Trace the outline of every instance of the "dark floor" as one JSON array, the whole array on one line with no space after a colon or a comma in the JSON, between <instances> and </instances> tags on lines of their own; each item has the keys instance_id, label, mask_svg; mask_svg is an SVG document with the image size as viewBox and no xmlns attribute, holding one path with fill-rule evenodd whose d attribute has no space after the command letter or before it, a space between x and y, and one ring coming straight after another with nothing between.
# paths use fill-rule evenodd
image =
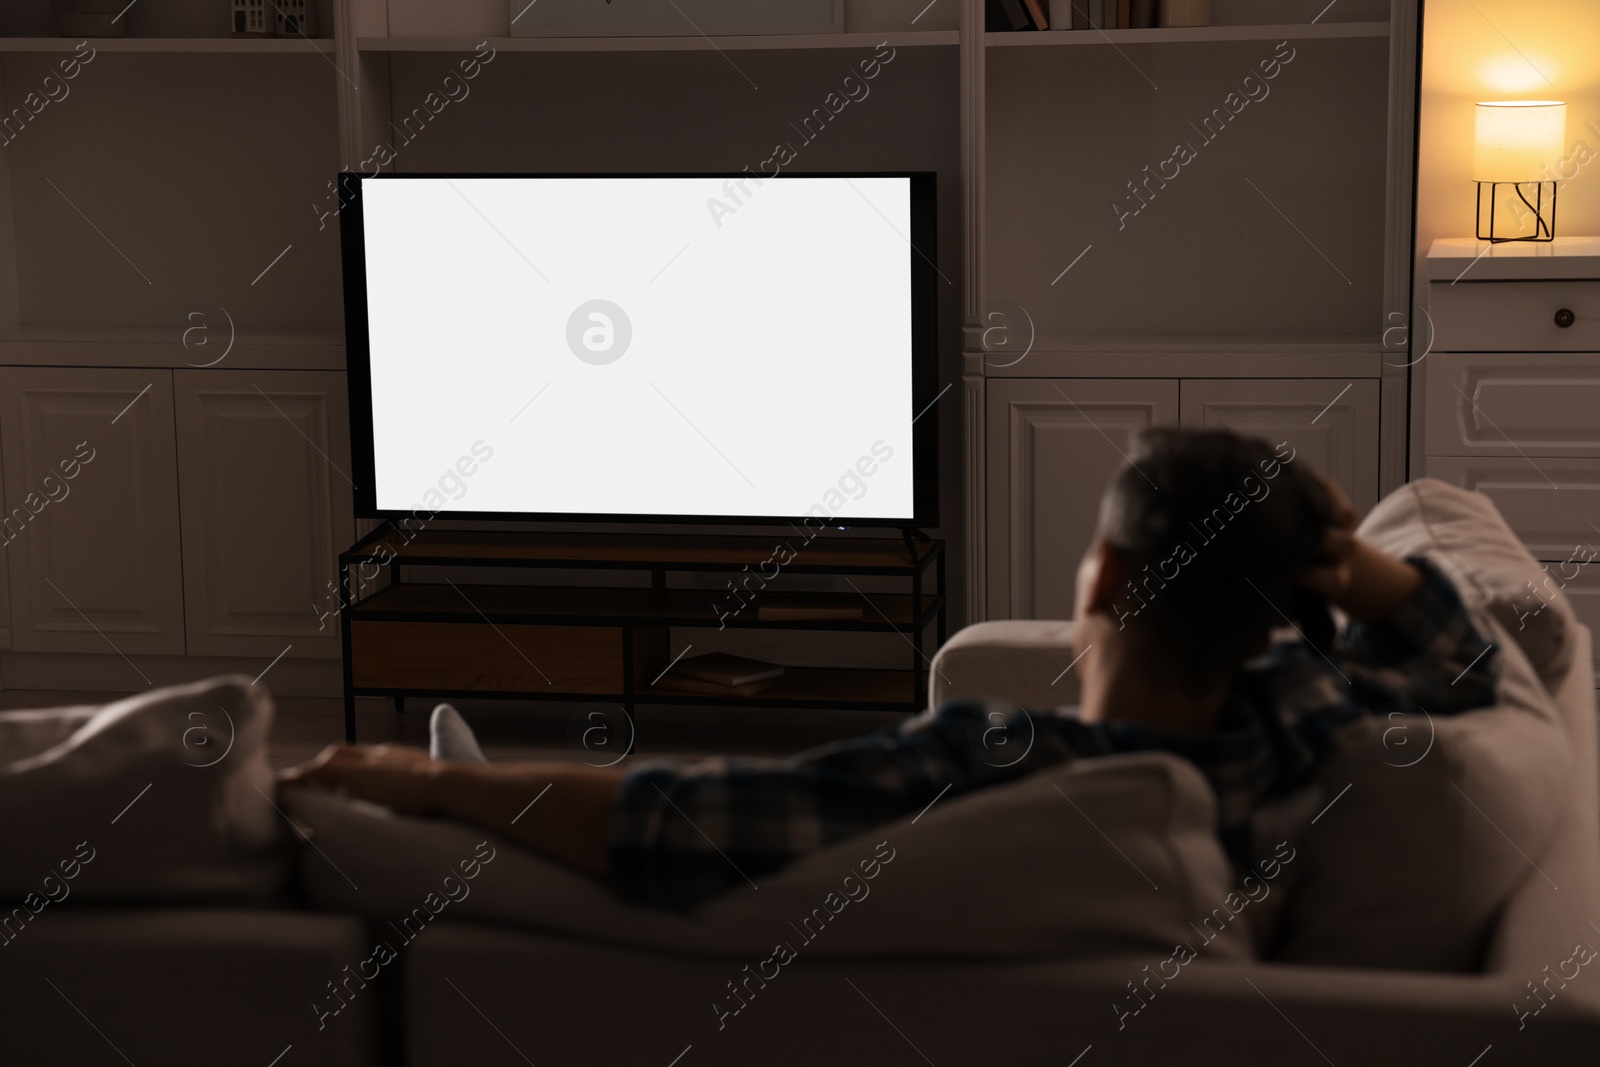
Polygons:
<instances>
[{"instance_id":1,"label":"dark floor","mask_svg":"<svg viewBox=\"0 0 1600 1067\"><path fill-rule=\"evenodd\" d=\"M654 706L637 710L634 716L632 758L697 757L711 755L784 756L837 739L859 735L904 719L900 714L852 711L671 707ZM461 705L490 759L544 758L580 760L595 765L610 764L627 745L629 728L618 705L501 701ZM270 755L274 767L284 768L312 757L326 745L343 740L343 705L339 698L279 697ZM357 738L363 743L427 744L427 721L435 700L411 699L404 714L397 714L389 699L363 698L357 704ZM95 692L0 690L0 710L109 702L127 694Z\"/></svg>"}]
</instances>

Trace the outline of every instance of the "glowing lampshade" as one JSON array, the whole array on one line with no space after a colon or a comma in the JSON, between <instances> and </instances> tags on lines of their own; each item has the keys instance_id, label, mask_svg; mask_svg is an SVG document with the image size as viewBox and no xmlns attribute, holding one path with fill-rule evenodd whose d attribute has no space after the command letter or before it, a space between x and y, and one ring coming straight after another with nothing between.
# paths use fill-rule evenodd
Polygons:
<instances>
[{"instance_id":1,"label":"glowing lampshade","mask_svg":"<svg viewBox=\"0 0 1600 1067\"><path fill-rule=\"evenodd\" d=\"M1542 181L1544 168L1561 159L1565 151L1566 103L1549 101L1500 101L1478 103L1476 107L1475 147L1472 179L1479 182L1524 183Z\"/></svg>"}]
</instances>

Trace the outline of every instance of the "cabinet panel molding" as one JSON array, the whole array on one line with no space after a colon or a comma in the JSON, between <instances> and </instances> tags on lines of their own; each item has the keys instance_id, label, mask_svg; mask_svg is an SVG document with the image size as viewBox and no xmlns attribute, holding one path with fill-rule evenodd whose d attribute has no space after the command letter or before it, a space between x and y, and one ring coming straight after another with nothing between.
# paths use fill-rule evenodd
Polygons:
<instances>
[{"instance_id":1,"label":"cabinet panel molding","mask_svg":"<svg viewBox=\"0 0 1600 1067\"><path fill-rule=\"evenodd\" d=\"M1376 380L1302 379L1260 380L1183 380L1182 385L1182 423L1197 428L1225 428L1278 443L1286 440L1313 468L1340 484L1358 508L1369 510L1378 500L1379 474L1379 384Z\"/></svg>"},{"instance_id":2,"label":"cabinet panel molding","mask_svg":"<svg viewBox=\"0 0 1600 1067\"><path fill-rule=\"evenodd\" d=\"M1549 562L1567 561L1576 545L1600 543L1600 459L1570 459L1514 456L1477 458L1429 457L1426 474L1486 494L1537 559Z\"/></svg>"},{"instance_id":3,"label":"cabinet panel molding","mask_svg":"<svg viewBox=\"0 0 1600 1067\"><path fill-rule=\"evenodd\" d=\"M187 646L190 654L275 656L289 646L289 656L337 657L340 653L337 615L321 614L336 607L337 554L354 539L345 376L337 372L176 371L179 476L183 537Z\"/></svg>"},{"instance_id":4,"label":"cabinet panel molding","mask_svg":"<svg viewBox=\"0 0 1600 1067\"><path fill-rule=\"evenodd\" d=\"M50 368L0 369L0 450L3 454L8 561L12 590L13 646L20 651L173 654L183 652L183 616L172 388L170 371Z\"/></svg>"},{"instance_id":5,"label":"cabinet panel molding","mask_svg":"<svg viewBox=\"0 0 1600 1067\"><path fill-rule=\"evenodd\" d=\"M1076 569L1094 531L1100 497L1111 474L1122 464L1138 432L1152 425L1175 423L1178 416L1178 382L1170 380L1060 380L1018 379L988 383L988 618L1071 618Z\"/></svg>"},{"instance_id":6,"label":"cabinet panel molding","mask_svg":"<svg viewBox=\"0 0 1600 1067\"><path fill-rule=\"evenodd\" d=\"M1435 353L1428 359L1426 441L1430 456L1520 455L1600 456L1600 353L1487 354Z\"/></svg>"},{"instance_id":7,"label":"cabinet panel molding","mask_svg":"<svg viewBox=\"0 0 1600 1067\"><path fill-rule=\"evenodd\" d=\"M1547 568L1552 577L1547 581L1565 593L1578 617L1590 630L1592 634L1600 634L1600 564L1552 564ZM1600 679L1600 642L1592 648L1596 677ZM1587 558L1587 552L1600 545L1600 534L1596 534L1588 544L1584 553L1573 558L1578 559ZM1567 578L1575 573L1575 577Z\"/></svg>"}]
</instances>

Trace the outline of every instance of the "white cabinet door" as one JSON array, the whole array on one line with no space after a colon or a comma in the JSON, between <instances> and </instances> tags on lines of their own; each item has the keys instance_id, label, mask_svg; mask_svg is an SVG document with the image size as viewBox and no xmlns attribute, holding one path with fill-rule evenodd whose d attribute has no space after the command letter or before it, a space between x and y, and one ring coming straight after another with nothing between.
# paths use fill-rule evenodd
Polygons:
<instances>
[{"instance_id":1,"label":"white cabinet door","mask_svg":"<svg viewBox=\"0 0 1600 1067\"><path fill-rule=\"evenodd\" d=\"M1179 393L1176 380L1012 379L987 383L988 579L987 618L1070 618L1073 610L1075 573L1095 529L1099 501L1109 476L1122 464L1136 434L1149 426L1177 422Z\"/></svg>"},{"instance_id":2,"label":"white cabinet door","mask_svg":"<svg viewBox=\"0 0 1600 1067\"><path fill-rule=\"evenodd\" d=\"M336 605L337 555L354 540L346 378L342 372L236 370L176 370L175 381L188 652L195 655L275 656L289 646L289 656L339 657L338 615L318 616Z\"/></svg>"},{"instance_id":3,"label":"white cabinet door","mask_svg":"<svg viewBox=\"0 0 1600 1067\"><path fill-rule=\"evenodd\" d=\"M1379 384L1377 380L1319 379L1185 379L1182 383L1182 422L1189 427L1225 428L1278 443L1286 441L1312 466L1341 485L1356 506L1366 512L1377 502L1379 482Z\"/></svg>"},{"instance_id":4,"label":"white cabinet door","mask_svg":"<svg viewBox=\"0 0 1600 1067\"><path fill-rule=\"evenodd\" d=\"M20 651L140 654L182 654L184 647L171 371L162 370L10 368L0 371L0 449L3 453L6 516L3 523L12 591L13 647Z\"/></svg>"}]
</instances>

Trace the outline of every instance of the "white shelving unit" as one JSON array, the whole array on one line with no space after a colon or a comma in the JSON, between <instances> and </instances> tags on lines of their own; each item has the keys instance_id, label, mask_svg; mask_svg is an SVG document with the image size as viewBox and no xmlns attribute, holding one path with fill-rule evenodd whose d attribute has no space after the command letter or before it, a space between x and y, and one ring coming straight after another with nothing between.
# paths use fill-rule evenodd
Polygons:
<instances>
[{"instance_id":1,"label":"white shelving unit","mask_svg":"<svg viewBox=\"0 0 1600 1067\"><path fill-rule=\"evenodd\" d=\"M0 405L7 424L0 445L4 514L13 518L79 440L96 451L63 500L48 505L10 540L0 590L0 664L7 686L124 689L233 669L255 673L288 647L273 676L281 692L337 691L337 630L319 627L311 602L335 574L334 555L352 536L346 403L337 227L319 228L313 209L339 165L337 42L332 39L226 37L226 5L186 1L132 8L130 36L87 41L50 36L49 4L20 0L0 12L0 113L10 117L0 159ZM76 74L65 79L62 64L75 56Z\"/></svg>"},{"instance_id":2,"label":"white shelving unit","mask_svg":"<svg viewBox=\"0 0 1600 1067\"><path fill-rule=\"evenodd\" d=\"M1368 0L1338 5L1215 0L1216 25L1199 28L981 33L982 3L967 7L964 46L965 257L964 431L969 618L1060 617L1072 610L1073 571L1092 533L1097 495L1141 428L1161 422L1226 426L1290 442L1364 506L1405 477L1406 384L1404 332L1387 329L1408 312L1412 112L1418 14L1415 0Z\"/></svg>"},{"instance_id":3,"label":"white shelving unit","mask_svg":"<svg viewBox=\"0 0 1600 1067\"><path fill-rule=\"evenodd\" d=\"M220 4L179 0L133 9L129 37L92 41L96 58L0 152L0 401L65 428L132 406L103 440L142 458L117 468L119 506L179 498L182 551L168 551L158 530L114 542L72 595L103 637L11 556L9 593L0 573L0 661L9 684L138 685L104 641L131 639L143 670L179 672L185 655L253 671L291 645L274 678L334 693L335 630L315 627L334 559L280 552L281 544L343 545L350 523L335 172L359 167L387 143L397 170L740 170L794 140L795 170L920 169L938 173L940 305L942 532L951 545L953 620L1059 612L1115 442L1153 420L1219 422L1303 435L1305 451L1367 497L1403 478L1406 380L1384 316L1407 307L1416 0L1215 0L1212 28L987 34L981 0L906 3L898 29L872 29L896 0L847 3L846 33L701 37L512 38L503 4L473 0L471 30L435 35L391 31L386 0L323 0L320 39L232 39ZM1297 53L1270 90L1119 231L1111 205L1282 42ZM0 113L8 113L78 46L50 34L49 0L20 0L0 13ZM895 50L865 98L801 142L793 126L883 43ZM120 521L87 491L45 516L74 545ZM418 124L417 108L481 43L493 50L465 97ZM42 473L11 455L0 466L9 509ZM998 314L1029 339L1022 359L986 345ZM818 653L843 665L871 652L844 646ZM255 495L230 490L233 471L263 484ZM29 557L41 574L68 563Z\"/></svg>"}]
</instances>

